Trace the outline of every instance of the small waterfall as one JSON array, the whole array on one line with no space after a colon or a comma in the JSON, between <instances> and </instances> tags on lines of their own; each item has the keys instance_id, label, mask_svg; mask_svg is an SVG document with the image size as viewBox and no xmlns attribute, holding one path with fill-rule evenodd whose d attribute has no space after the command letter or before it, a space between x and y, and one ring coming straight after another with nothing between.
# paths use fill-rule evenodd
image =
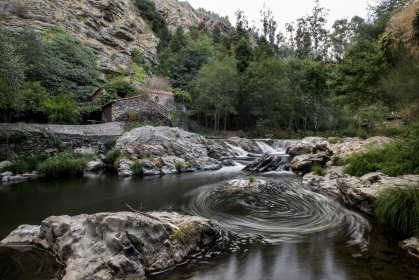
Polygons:
<instances>
[{"instance_id":1,"label":"small waterfall","mask_svg":"<svg viewBox=\"0 0 419 280\"><path fill-rule=\"evenodd\" d=\"M274 140L273 146L275 150L280 151L282 151L282 153L285 153L286 149L290 146L296 144L300 142L300 140Z\"/></svg>"},{"instance_id":2,"label":"small waterfall","mask_svg":"<svg viewBox=\"0 0 419 280\"><path fill-rule=\"evenodd\" d=\"M224 140L224 144L229 148L229 151L237 157L247 157L249 153L250 152L245 151L242 147L238 146L235 146L225 141Z\"/></svg>"},{"instance_id":3,"label":"small waterfall","mask_svg":"<svg viewBox=\"0 0 419 280\"><path fill-rule=\"evenodd\" d=\"M266 143L261 141L262 140L257 140L255 141L256 143L262 151L264 153L272 154L276 154L278 152L275 149Z\"/></svg>"},{"instance_id":4,"label":"small waterfall","mask_svg":"<svg viewBox=\"0 0 419 280\"><path fill-rule=\"evenodd\" d=\"M284 155L286 152L287 147L291 145L296 144L300 141L298 140L273 140L269 139L265 140L259 139L261 140L255 140L256 143L263 152L264 153L266 153L276 155ZM268 143L272 143L273 144L268 144Z\"/></svg>"}]
</instances>

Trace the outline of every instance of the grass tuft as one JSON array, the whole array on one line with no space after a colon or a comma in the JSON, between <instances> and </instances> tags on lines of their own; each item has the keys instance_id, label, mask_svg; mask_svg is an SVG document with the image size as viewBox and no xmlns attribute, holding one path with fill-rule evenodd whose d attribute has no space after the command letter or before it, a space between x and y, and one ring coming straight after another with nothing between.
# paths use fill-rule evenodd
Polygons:
<instances>
[{"instance_id":1,"label":"grass tuft","mask_svg":"<svg viewBox=\"0 0 419 280\"><path fill-rule=\"evenodd\" d=\"M312 172L316 175L323 176L325 175L325 172L324 167L319 164L315 164L310 168L311 172Z\"/></svg>"},{"instance_id":2,"label":"grass tuft","mask_svg":"<svg viewBox=\"0 0 419 280\"><path fill-rule=\"evenodd\" d=\"M144 173L142 164L138 161L135 161L133 165L131 166L131 170L133 173L133 175L142 176Z\"/></svg>"},{"instance_id":3,"label":"grass tuft","mask_svg":"<svg viewBox=\"0 0 419 280\"><path fill-rule=\"evenodd\" d=\"M337 166L342 166L348 163L347 162L347 161L341 157L339 156L333 156L332 159L332 165Z\"/></svg>"},{"instance_id":4,"label":"grass tuft","mask_svg":"<svg viewBox=\"0 0 419 280\"><path fill-rule=\"evenodd\" d=\"M113 167L115 167L119 161L122 157L122 152L118 149L113 149L109 151L105 154L105 158L103 161L104 163Z\"/></svg>"},{"instance_id":5,"label":"grass tuft","mask_svg":"<svg viewBox=\"0 0 419 280\"><path fill-rule=\"evenodd\" d=\"M182 162L175 162L175 167L178 172L181 172L182 170L185 166L186 165Z\"/></svg>"},{"instance_id":6,"label":"grass tuft","mask_svg":"<svg viewBox=\"0 0 419 280\"><path fill-rule=\"evenodd\" d=\"M173 239L174 240L178 243L184 244L192 235L197 233L201 234L202 232L205 228L203 225L198 222L184 222L177 228L173 230L171 235Z\"/></svg>"},{"instance_id":7,"label":"grass tuft","mask_svg":"<svg viewBox=\"0 0 419 280\"><path fill-rule=\"evenodd\" d=\"M248 178L249 183L251 184L255 182L256 181L256 177L254 175L250 175Z\"/></svg>"},{"instance_id":8,"label":"grass tuft","mask_svg":"<svg viewBox=\"0 0 419 280\"><path fill-rule=\"evenodd\" d=\"M419 234L419 187L407 187L388 187L380 191L376 199L373 204L374 208L374 213L379 220L391 226L397 230L408 235L411 234Z\"/></svg>"}]
</instances>

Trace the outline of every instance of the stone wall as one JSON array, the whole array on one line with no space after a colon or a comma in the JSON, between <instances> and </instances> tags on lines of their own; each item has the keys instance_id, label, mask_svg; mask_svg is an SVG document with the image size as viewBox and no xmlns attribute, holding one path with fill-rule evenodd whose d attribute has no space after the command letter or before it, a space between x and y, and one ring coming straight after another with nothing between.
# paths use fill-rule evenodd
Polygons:
<instances>
[{"instance_id":1,"label":"stone wall","mask_svg":"<svg viewBox=\"0 0 419 280\"><path fill-rule=\"evenodd\" d=\"M103 113L108 112L107 114L104 114L104 121L110 121L125 122L130 121L129 115L133 115L136 121L143 123L147 122L155 124L170 126L171 124L169 117L169 112L165 107L143 97L136 96L136 97L121 99L115 101L109 104L103 108ZM111 118L109 119L109 107L111 107L111 113L110 111Z\"/></svg>"},{"instance_id":2,"label":"stone wall","mask_svg":"<svg viewBox=\"0 0 419 280\"><path fill-rule=\"evenodd\" d=\"M11 153L22 154L32 152L40 152L58 149L72 149L84 147L96 150L103 151L105 147L105 143L109 141L115 140L123 134L124 130L124 123L110 123L94 125L54 125L32 124L14 124L2 123L0 126L0 160L6 159Z\"/></svg>"}]
</instances>

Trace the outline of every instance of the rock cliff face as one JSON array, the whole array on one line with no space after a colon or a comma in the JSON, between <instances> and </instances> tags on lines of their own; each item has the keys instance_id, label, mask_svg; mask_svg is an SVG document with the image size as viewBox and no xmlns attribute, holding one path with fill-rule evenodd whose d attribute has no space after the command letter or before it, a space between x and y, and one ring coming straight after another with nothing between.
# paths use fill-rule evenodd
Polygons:
<instances>
[{"instance_id":1,"label":"rock cliff face","mask_svg":"<svg viewBox=\"0 0 419 280\"><path fill-rule=\"evenodd\" d=\"M95 50L98 55L101 70L106 73L116 71L122 68L129 72L131 59L131 54L134 49L139 48L144 57L151 62L155 62L156 50L159 40L145 21L139 14L131 0L81 0L77 1L57 0L29 0L25 1L7 0L0 0L0 26L15 33L30 31L41 32L50 27L61 27L75 36L85 45ZM197 26L203 23L208 29L212 28L217 21L207 13L196 11L186 2L180 2L176 0L156 0L156 6L165 17L170 30L174 30L181 25L185 30L189 30L191 26ZM225 30L230 27L226 24L222 24L220 29Z\"/></svg>"},{"instance_id":2,"label":"rock cliff face","mask_svg":"<svg viewBox=\"0 0 419 280\"><path fill-rule=\"evenodd\" d=\"M192 27L199 27L204 28L210 32L217 23L221 31L224 34L228 33L231 29L231 25L226 18L222 18L210 12L205 11L201 9L195 10L187 1L169 0L154 0L157 8L161 14L165 17L169 28L172 32L176 31L177 27L183 27L187 32Z\"/></svg>"},{"instance_id":3,"label":"rock cliff face","mask_svg":"<svg viewBox=\"0 0 419 280\"><path fill-rule=\"evenodd\" d=\"M6 0L0 2L0 9L2 13L0 19L0 26L17 33L29 30L39 32L52 27L61 27L73 34L84 44L97 52L102 72L112 72L121 67L127 69L130 64L131 52L136 48L140 48L144 56L151 60L155 57L158 40L141 17L137 16L136 11L130 0L89 0L79 1L29 0L24 2Z\"/></svg>"}]
</instances>

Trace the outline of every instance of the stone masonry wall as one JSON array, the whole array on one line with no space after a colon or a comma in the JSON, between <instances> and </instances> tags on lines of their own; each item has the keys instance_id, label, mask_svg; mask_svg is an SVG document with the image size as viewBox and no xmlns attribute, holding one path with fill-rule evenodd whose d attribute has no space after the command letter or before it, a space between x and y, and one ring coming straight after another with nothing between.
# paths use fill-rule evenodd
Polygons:
<instances>
[{"instance_id":1,"label":"stone masonry wall","mask_svg":"<svg viewBox=\"0 0 419 280\"><path fill-rule=\"evenodd\" d=\"M129 114L135 114L136 121L143 122L149 122L155 124L170 126L171 124L169 117L169 112L165 107L158 104L145 98L139 97L134 97L130 98L122 99L116 101L112 103L112 121L116 121L125 122L129 121Z\"/></svg>"},{"instance_id":2,"label":"stone masonry wall","mask_svg":"<svg viewBox=\"0 0 419 280\"><path fill-rule=\"evenodd\" d=\"M105 147L105 142L115 140L123 134L124 130L124 123L110 123L94 125L54 125L32 124L27 124L13 123L15 124L2 123L0 126L0 160L6 159L11 153L22 154L32 152L40 152L65 148L72 149L84 147L96 150L103 151Z\"/></svg>"}]
</instances>

